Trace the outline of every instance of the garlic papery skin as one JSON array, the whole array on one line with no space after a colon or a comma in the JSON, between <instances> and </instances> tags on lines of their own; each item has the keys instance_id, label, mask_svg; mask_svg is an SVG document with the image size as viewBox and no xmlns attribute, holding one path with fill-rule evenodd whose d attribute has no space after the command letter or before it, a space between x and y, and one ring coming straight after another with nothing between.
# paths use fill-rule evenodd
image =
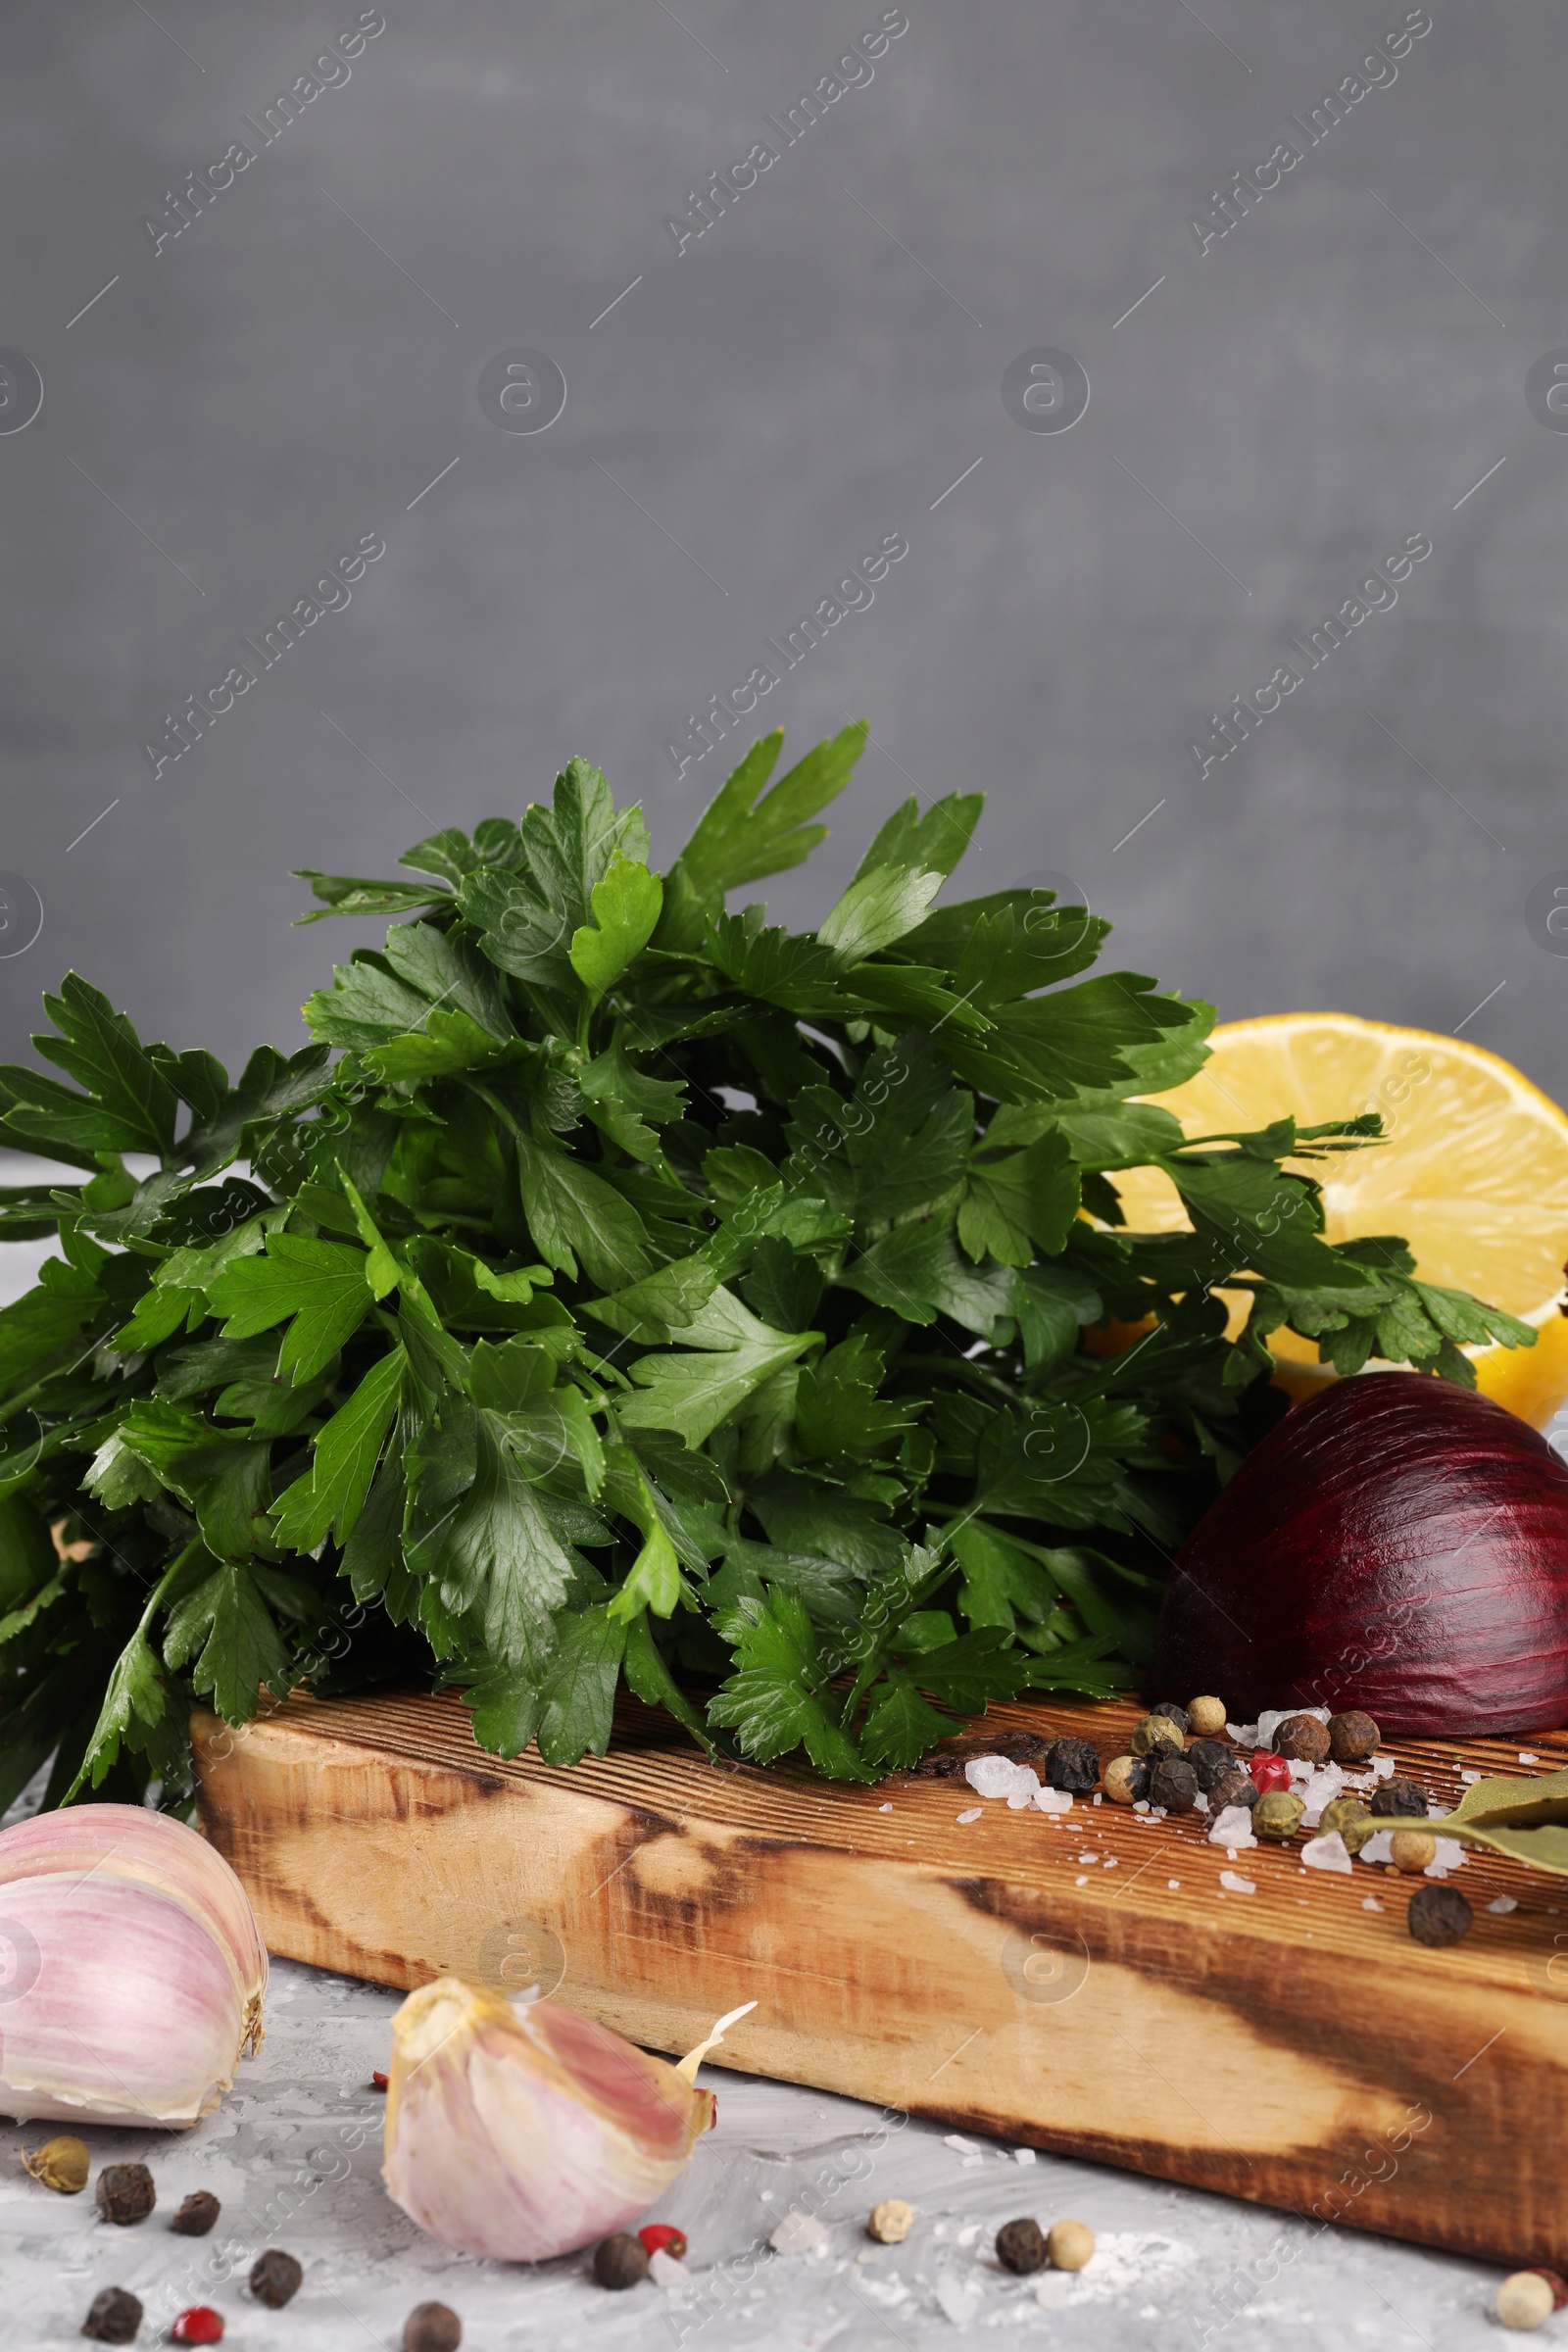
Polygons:
<instances>
[{"instance_id":1,"label":"garlic papery skin","mask_svg":"<svg viewBox=\"0 0 1568 2352\"><path fill-rule=\"evenodd\" d=\"M268 1980L268 1957L244 1887L230 1865L202 1836L167 1815L134 1805L84 1803L78 1806L38 1815L0 1834L0 1910L4 1909L6 1887L14 1881L54 1874L113 1876L152 1886L178 1903L217 1936L228 1953L248 2011L254 2011L256 2047L261 2039L260 2017Z\"/></svg>"},{"instance_id":2,"label":"garlic papery skin","mask_svg":"<svg viewBox=\"0 0 1568 2352\"><path fill-rule=\"evenodd\" d=\"M491 2259L539 2261L567 2253L622 2229L650 2206L685 2168L697 2139L713 2122L713 2100L670 2066L549 1998L514 2007L502 1996L446 1977L411 1995L394 2017L382 2177L392 2197L421 2228L448 2245Z\"/></svg>"},{"instance_id":3,"label":"garlic papery skin","mask_svg":"<svg viewBox=\"0 0 1568 2352\"><path fill-rule=\"evenodd\" d=\"M0 2112L22 2122L43 2119L186 2129L214 2108L231 2083L238 2061L261 2040L267 1958L238 1880L192 1830L135 1807L85 1806L78 1812L41 1816L0 1836Z\"/></svg>"}]
</instances>

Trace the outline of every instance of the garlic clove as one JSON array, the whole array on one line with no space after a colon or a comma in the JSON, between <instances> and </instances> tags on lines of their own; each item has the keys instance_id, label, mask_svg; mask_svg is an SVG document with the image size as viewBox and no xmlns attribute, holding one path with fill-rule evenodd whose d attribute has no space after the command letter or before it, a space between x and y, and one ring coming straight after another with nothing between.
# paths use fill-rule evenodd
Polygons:
<instances>
[{"instance_id":1,"label":"garlic clove","mask_svg":"<svg viewBox=\"0 0 1568 2352\"><path fill-rule=\"evenodd\" d=\"M227 1954L251 2023L253 2047L260 2047L262 2005L268 1980L268 1958L244 1887L229 1864L204 1838L170 1817L139 1806L87 1803L39 1815L0 1834L0 1914L8 1907L4 1890L14 1882L51 1875L110 1877L152 1886L179 1904L218 1939Z\"/></svg>"},{"instance_id":2,"label":"garlic clove","mask_svg":"<svg viewBox=\"0 0 1568 2352\"><path fill-rule=\"evenodd\" d=\"M237 1982L232 1954L184 1904L166 1892L104 1869L85 1876L58 1872L12 1882L0 1890L0 1934L9 1948L13 1971L0 2015L0 2112L24 2123L38 2118L176 2128L190 2126L218 2104L250 2041L249 2006Z\"/></svg>"},{"instance_id":3,"label":"garlic clove","mask_svg":"<svg viewBox=\"0 0 1568 2352\"><path fill-rule=\"evenodd\" d=\"M650 2206L685 2168L696 2140L713 2120L713 2100L668 2065L549 1998L514 2008L504 1998L448 1977L412 1994L394 2018L383 2174L390 2195L419 2226L450 2246L492 2259L536 2261L566 2253L620 2230Z\"/></svg>"}]
</instances>

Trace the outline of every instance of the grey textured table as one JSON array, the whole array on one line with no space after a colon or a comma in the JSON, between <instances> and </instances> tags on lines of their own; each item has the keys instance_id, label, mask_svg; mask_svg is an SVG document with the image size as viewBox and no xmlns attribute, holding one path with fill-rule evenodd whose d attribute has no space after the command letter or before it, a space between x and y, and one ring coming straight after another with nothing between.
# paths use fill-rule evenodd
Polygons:
<instances>
[{"instance_id":1,"label":"grey textured table","mask_svg":"<svg viewBox=\"0 0 1568 2352\"><path fill-rule=\"evenodd\" d=\"M847 2100L708 2069L719 2120L653 2217L675 2221L690 2235L685 2290L603 2291L579 2255L533 2268L471 2260L432 2242L387 2199L378 2176L382 2102L369 2078L385 2062L397 1994L288 1963L273 1963L266 2043L220 2110L187 2134L88 2131L94 2165L120 2156L146 2160L158 2180L159 2210L132 2230L104 2225L87 2196L57 2196L24 2176L18 2154L62 2127L0 2128L0 2266L9 2309L8 2344L73 2343L94 2294L107 2283L127 2286L147 2307L139 2343L154 2342L184 2304L209 2301L224 2316L233 2352L398 2345L408 2310L434 2297L460 2312L468 2352L616 2352L662 2345L877 2352L903 2345L1032 2342L1103 2351L1220 2343L1230 2352L1360 2346L1452 2352L1497 2339L1489 2314L1497 2275L1477 2266L1079 2163L1018 2155L1004 2144L951 2141L939 2127L890 2118ZM1087 2221L1099 2247L1086 2273L1017 2280L1000 2270L991 2249L998 2225L1022 2213ZM305 2285L279 2314L252 2302L243 2282L256 2251L280 2245L305 2265ZM862 2229L872 2203L897 2194L915 2206L915 2227L903 2246L873 2247ZM166 2217L197 2186L221 2199L221 2220L207 2241L173 2236ZM766 2241L792 2208L820 2216L826 2233L810 2254L776 2255Z\"/></svg>"}]
</instances>

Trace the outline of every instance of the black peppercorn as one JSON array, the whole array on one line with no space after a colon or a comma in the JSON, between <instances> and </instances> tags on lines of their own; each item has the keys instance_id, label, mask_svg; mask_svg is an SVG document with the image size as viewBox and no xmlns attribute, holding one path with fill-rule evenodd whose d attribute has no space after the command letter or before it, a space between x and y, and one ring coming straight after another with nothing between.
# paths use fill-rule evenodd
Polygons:
<instances>
[{"instance_id":1,"label":"black peppercorn","mask_svg":"<svg viewBox=\"0 0 1568 2352\"><path fill-rule=\"evenodd\" d=\"M1237 1768L1236 1751L1213 1739L1200 1739L1192 1742L1187 1751L1187 1760L1197 1776L1200 1788L1206 1793L1211 1793L1217 1782Z\"/></svg>"},{"instance_id":2,"label":"black peppercorn","mask_svg":"<svg viewBox=\"0 0 1568 2352\"><path fill-rule=\"evenodd\" d=\"M593 2262L594 2275L601 2285L615 2290L626 2289L636 2285L648 2276L649 2256L636 2237L627 2233L615 2233L601 2241L595 2251Z\"/></svg>"},{"instance_id":3,"label":"black peppercorn","mask_svg":"<svg viewBox=\"0 0 1568 2352\"><path fill-rule=\"evenodd\" d=\"M1250 1810L1256 1804L1260 1792L1250 1772L1240 1764L1235 1764L1207 1791L1211 1812L1216 1815L1229 1808L1243 1806Z\"/></svg>"},{"instance_id":4,"label":"black peppercorn","mask_svg":"<svg viewBox=\"0 0 1568 2352\"><path fill-rule=\"evenodd\" d=\"M1314 1715L1299 1713L1288 1717L1277 1726L1273 1742L1274 1752L1287 1758L1321 1765L1329 1758L1331 1743L1329 1728Z\"/></svg>"},{"instance_id":5,"label":"black peppercorn","mask_svg":"<svg viewBox=\"0 0 1568 2352\"><path fill-rule=\"evenodd\" d=\"M1047 2256L1046 2240L1036 2221L1026 2216L1009 2222L999 2230L995 2243L998 2260L1007 2270L1018 2275L1030 2275L1045 2267Z\"/></svg>"},{"instance_id":6,"label":"black peppercorn","mask_svg":"<svg viewBox=\"0 0 1568 2352\"><path fill-rule=\"evenodd\" d=\"M259 2256L250 2272L249 2284L254 2297L270 2308L279 2309L288 2303L297 2292L303 2280L302 2267L294 2257L280 2250L269 2248Z\"/></svg>"},{"instance_id":7,"label":"black peppercorn","mask_svg":"<svg viewBox=\"0 0 1568 2352\"><path fill-rule=\"evenodd\" d=\"M130 2225L144 2220L156 2204L155 2184L149 2169L140 2162L117 2162L104 2167L98 2177L95 2191L97 2205L105 2220L120 2225Z\"/></svg>"},{"instance_id":8,"label":"black peppercorn","mask_svg":"<svg viewBox=\"0 0 1568 2352\"><path fill-rule=\"evenodd\" d=\"M456 2352L462 2338L462 2326L459 2317L448 2307L436 2301L428 2301L415 2307L406 2321L403 2332L404 2352Z\"/></svg>"},{"instance_id":9,"label":"black peppercorn","mask_svg":"<svg viewBox=\"0 0 1568 2352\"><path fill-rule=\"evenodd\" d=\"M1427 1796L1423 1788L1411 1780L1396 1777L1385 1782L1372 1796L1369 1809L1374 1816L1426 1819L1427 1815Z\"/></svg>"},{"instance_id":10,"label":"black peppercorn","mask_svg":"<svg viewBox=\"0 0 1568 2352\"><path fill-rule=\"evenodd\" d=\"M1330 1748L1333 1760L1342 1765L1352 1765L1367 1762L1381 1744L1381 1734L1375 1721L1362 1710L1349 1710L1331 1717L1329 1725Z\"/></svg>"},{"instance_id":11,"label":"black peppercorn","mask_svg":"<svg viewBox=\"0 0 1568 2352\"><path fill-rule=\"evenodd\" d=\"M1191 1765L1182 1757L1162 1756L1155 1764L1151 1777L1150 1797L1152 1805L1163 1808L1168 1813L1185 1813L1194 1809L1199 1791L1197 1775Z\"/></svg>"},{"instance_id":12,"label":"black peppercorn","mask_svg":"<svg viewBox=\"0 0 1568 2352\"><path fill-rule=\"evenodd\" d=\"M1473 1914L1471 1904L1458 1889L1440 1883L1427 1883L1410 1897L1406 1917L1408 1932L1415 1940L1430 1947L1441 1947L1460 1941L1472 1926Z\"/></svg>"},{"instance_id":13,"label":"black peppercorn","mask_svg":"<svg viewBox=\"0 0 1568 2352\"><path fill-rule=\"evenodd\" d=\"M134 2295L120 2287L108 2287L95 2297L80 2332L85 2336L111 2344L124 2344L132 2341L139 2328L143 2314L143 2305Z\"/></svg>"},{"instance_id":14,"label":"black peppercorn","mask_svg":"<svg viewBox=\"0 0 1568 2352\"><path fill-rule=\"evenodd\" d=\"M1047 1785L1056 1789L1081 1794L1092 1792L1100 1779L1100 1764L1095 1746L1081 1739L1063 1737L1053 1742L1044 1759L1043 1772Z\"/></svg>"},{"instance_id":15,"label":"black peppercorn","mask_svg":"<svg viewBox=\"0 0 1568 2352\"><path fill-rule=\"evenodd\" d=\"M1184 1736L1190 1731L1190 1716L1188 1710L1176 1701L1166 1700L1156 1703L1152 1712L1165 1717L1174 1723Z\"/></svg>"},{"instance_id":16,"label":"black peppercorn","mask_svg":"<svg viewBox=\"0 0 1568 2352\"><path fill-rule=\"evenodd\" d=\"M220 2211L220 2200L210 2191L196 2191L187 2195L171 2222L172 2230L180 2234L199 2236L208 2234L215 2226Z\"/></svg>"}]
</instances>

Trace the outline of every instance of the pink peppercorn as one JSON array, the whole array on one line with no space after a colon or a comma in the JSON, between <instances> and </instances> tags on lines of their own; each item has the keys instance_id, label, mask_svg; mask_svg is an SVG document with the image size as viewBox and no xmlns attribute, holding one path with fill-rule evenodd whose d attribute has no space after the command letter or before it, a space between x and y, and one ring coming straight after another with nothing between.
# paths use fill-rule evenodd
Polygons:
<instances>
[{"instance_id":1,"label":"pink peppercorn","mask_svg":"<svg viewBox=\"0 0 1568 2352\"><path fill-rule=\"evenodd\" d=\"M172 2340L178 2343L209 2344L220 2341L224 2332L224 2321L213 2307L195 2306L182 2311L174 2321L170 2331Z\"/></svg>"},{"instance_id":2,"label":"pink peppercorn","mask_svg":"<svg viewBox=\"0 0 1568 2352\"><path fill-rule=\"evenodd\" d=\"M1283 1756L1260 1750L1252 1755L1248 1768L1260 1793L1291 1789L1292 1778L1289 1763Z\"/></svg>"},{"instance_id":3,"label":"pink peppercorn","mask_svg":"<svg viewBox=\"0 0 1568 2352\"><path fill-rule=\"evenodd\" d=\"M650 2258L658 2251L666 2252L673 2260L683 2260L689 2248L685 2232L670 2225L647 2225L637 2230L636 2234Z\"/></svg>"}]
</instances>

